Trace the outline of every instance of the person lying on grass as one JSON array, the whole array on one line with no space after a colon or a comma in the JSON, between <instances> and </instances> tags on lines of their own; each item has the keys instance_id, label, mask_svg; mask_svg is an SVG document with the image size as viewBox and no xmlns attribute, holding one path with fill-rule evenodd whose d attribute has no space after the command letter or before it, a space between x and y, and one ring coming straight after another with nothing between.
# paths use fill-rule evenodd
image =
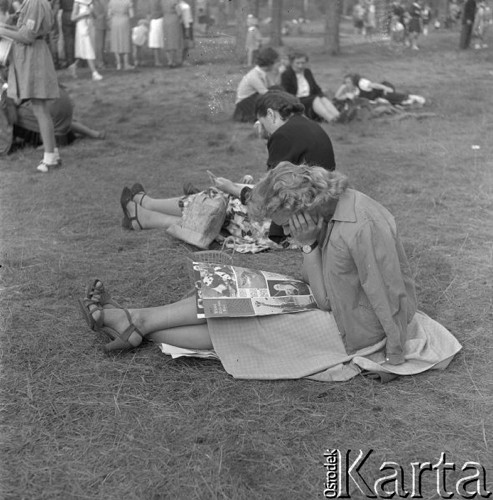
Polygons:
<instances>
[{"instance_id":1,"label":"person lying on grass","mask_svg":"<svg viewBox=\"0 0 493 500\"><path fill-rule=\"evenodd\" d=\"M57 147L68 145L74 141L77 136L89 137L95 139L104 139L106 135L104 131L95 130L80 122L73 118L74 105L70 97L64 88L60 85L59 92L59 97L50 101L48 108L53 121L54 126L55 140ZM42 145L42 138L40 132L38 121L34 114L31 102L27 101L17 102L7 96L7 85L5 84L0 101L0 112L4 112L7 116L9 122L13 127L12 140L13 144L20 145L28 144L37 147Z\"/></svg>"},{"instance_id":2,"label":"person lying on grass","mask_svg":"<svg viewBox=\"0 0 493 500\"><path fill-rule=\"evenodd\" d=\"M417 105L421 106L425 104L426 100L423 96L408 93L396 92L395 87L389 82L376 83L362 77L356 73L351 73L344 76L344 82L335 93L335 102L348 100L353 101L358 98L364 98L371 101L387 102L394 106L398 105L402 106Z\"/></svg>"},{"instance_id":3,"label":"person lying on grass","mask_svg":"<svg viewBox=\"0 0 493 500\"><path fill-rule=\"evenodd\" d=\"M87 324L93 331L105 333L112 339L105 347L106 351L129 349L139 346L144 338L182 348L215 350L227 372L238 378L276 379L312 376L351 360L356 355L368 355L386 347L382 365L392 368L405 362L408 351L417 343L405 344L418 330L427 336L418 353L409 354L414 359L424 358L424 363L428 363L427 341L436 333L429 331L430 318L416 313L416 298L412 274L393 217L382 205L360 192L348 188L347 176L318 167L294 165L288 162L283 162L265 176L253 189L248 205L249 213L257 219L272 219L301 244L303 260L302 273L305 281L310 285L318 307L310 311L281 315L197 319L196 300L193 296L171 304L148 308L124 308L114 301L105 285L98 279L89 284L79 304ZM451 354L441 351L442 339L438 348L435 344L433 352L438 361L451 358Z\"/></svg>"}]
</instances>

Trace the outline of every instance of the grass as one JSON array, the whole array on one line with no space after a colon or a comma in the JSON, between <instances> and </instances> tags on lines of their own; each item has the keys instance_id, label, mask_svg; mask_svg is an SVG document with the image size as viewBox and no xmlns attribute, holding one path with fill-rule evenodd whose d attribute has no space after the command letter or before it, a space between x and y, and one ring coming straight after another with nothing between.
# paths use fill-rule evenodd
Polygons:
<instances>
[{"instance_id":1,"label":"grass","mask_svg":"<svg viewBox=\"0 0 493 500\"><path fill-rule=\"evenodd\" d=\"M194 65L173 71L148 69L122 74L108 71L102 83L92 84L88 75L75 81L62 76L77 104L77 117L96 128L109 130L107 141L80 140L62 151L65 167L46 176L34 173L40 153L27 148L1 159L1 210L2 466L1 499L243 499L320 498L324 487L323 452L328 448L375 450L365 474L373 481L382 474L377 469L384 460L397 461L408 473L411 461L437 461L443 451L458 467L447 474L453 487L466 461L480 461L487 470L487 482L492 490L493 378L491 374L493 162L492 80L493 58L490 52L457 53L458 34L443 32L424 39L420 53L396 53L381 43L345 45L341 57L326 57L318 47L310 50L313 70L322 86L333 91L349 69L426 96L435 117L397 121L384 118L326 127L334 143L338 168L349 175L353 186L380 201L395 214L416 277L420 308L448 327L464 346L447 370L399 379L385 386L361 377L337 385L306 381L243 381L230 378L217 361L166 359L152 342L126 354L106 355L101 351L103 340L86 329L75 304L89 278L101 277L122 303L145 307L179 299L188 288L184 256L193 249L159 231L125 232L120 226L119 194L123 186L140 180L154 196L175 196L185 181L207 186L206 169L238 180L247 171L257 178L265 171L266 147L253 136L250 126L231 122L235 87L245 69L231 63L231 49L224 39L202 39L194 54ZM239 256L236 263L297 274L301 256L295 251ZM424 498L438 498L434 477L425 474ZM312 40L300 36L289 43L307 48Z\"/></svg>"}]
</instances>

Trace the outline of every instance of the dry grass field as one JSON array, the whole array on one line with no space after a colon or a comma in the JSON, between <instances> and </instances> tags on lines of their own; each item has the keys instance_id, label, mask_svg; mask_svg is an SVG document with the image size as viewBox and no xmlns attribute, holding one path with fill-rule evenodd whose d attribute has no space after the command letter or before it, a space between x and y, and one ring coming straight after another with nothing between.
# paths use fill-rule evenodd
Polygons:
<instances>
[{"instance_id":1,"label":"dry grass field","mask_svg":"<svg viewBox=\"0 0 493 500\"><path fill-rule=\"evenodd\" d=\"M306 380L284 381L245 381L232 379L217 361L190 359L170 360L152 342L128 353L107 355L101 351L104 340L87 329L75 303L90 278L101 277L118 300L128 306L152 306L179 299L188 288L184 258L193 249L159 231L129 232L122 229L119 197L122 187L140 181L153 196L177 196L184 181L207 187L206 169L237 180L246 172L257 178L265 171L266 150L248 125L231 122L235 88L245 69L232 62L231 38L200 39L189 66L174 70L147 68L125 73L107 70L101 83L94 84L85 72L77 81L60 74L76 103L78 117L95 128L108 130L107 141L80 140L62 151L64 167L45 176L34 171L41 153L27 148L1 159L1 380L2 428L0 498L10 500L302 499L322 498L325 478L323 453L327 448L375 450L363 474L372 481L381 475L377 467L385 460L398 462L405 469L406 487L410 485L410 462L438 460L442 452L458 466L446 476L451 489L464 474L460 469L466 461L480 462L486 469L488 488L493 490L493 376L491 371L493 310L493 52L482 51L457 52L458 33L432 33L419 52L392 51L383 43L343 45L343 55L331 58L320 51L320 40L300 37L286 43L310 49L313 72L323 87L333 92L347 71L357 71L376 80L390 80L400 89L422 94L430 101L423 110L436 115L423 119L366 119L345 125L324 125L334 142L338 168L349 175L353 186L380 201L395 214L416 278L420 308L449 328L464 346L447 370L398 379L385 386L359 376L346 383L323 384ZM298 274L299 253L285 251L235 257L238 264ZM423 473L423 499L437 499L435 472ZM352 499L366 498L353 487Z\"/></svg>"}]
</instances>

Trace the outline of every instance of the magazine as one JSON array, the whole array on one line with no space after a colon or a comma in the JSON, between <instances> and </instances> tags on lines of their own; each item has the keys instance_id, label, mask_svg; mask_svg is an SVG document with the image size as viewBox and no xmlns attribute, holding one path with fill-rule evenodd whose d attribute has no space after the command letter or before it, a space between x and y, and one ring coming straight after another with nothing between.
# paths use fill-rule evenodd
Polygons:
<instances>
[{"instance_id":1,"label":"magazine","mask_svg":"<svg viewBox=\"0 0 493 500\"><path fill-rule=\"evenodd\" d=\"M317 308L316 301L308 284L298 279L285 275L235 266L214 263L192 262L193 282L196 290L197 314L199 318L230 317L257 316L292 313L305 311Z\"/></svg>"}]
</instances>

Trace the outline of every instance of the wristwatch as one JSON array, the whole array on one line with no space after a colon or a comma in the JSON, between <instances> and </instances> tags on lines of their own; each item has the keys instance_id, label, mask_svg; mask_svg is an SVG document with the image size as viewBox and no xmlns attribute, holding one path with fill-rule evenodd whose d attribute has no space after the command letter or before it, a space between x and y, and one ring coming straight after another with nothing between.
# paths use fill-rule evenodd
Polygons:
<instances>
[{"instance_id":1,"label":"wristwatch","mask_svg":"<svg viewBox=\"0 0 493 500\"><path fill-rule=\"evenodd\" d=\"M318 245L318 241L316 240L310 245L303 245L302 248L301 247L303 253L308 254L312 252Z\"/></svg>"}]
</instances>

